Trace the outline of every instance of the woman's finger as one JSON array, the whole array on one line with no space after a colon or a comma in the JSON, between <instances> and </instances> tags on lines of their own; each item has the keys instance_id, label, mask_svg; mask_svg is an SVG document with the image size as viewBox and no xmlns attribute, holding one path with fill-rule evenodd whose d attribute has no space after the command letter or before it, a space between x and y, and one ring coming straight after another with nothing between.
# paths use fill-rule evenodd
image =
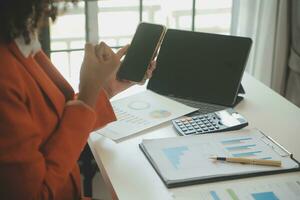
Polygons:
<instances>
[{"instance_id":1,"label":"woman's finger","mask_svg":"<svg viewBox=\"0 0 300 200\"><path fill-rule=\"evenodd\" d=\"M156 61L152 61L148 68L146 72L145 79L150 79L152 76L153 72L156 68Z\"/></svg>"},{"instance_id":2,"label":"woman's finger","mask_svg":"<svg viewBox=\"0 0 300 200\"><path fill-rule=\"evenodd\" d=\"M116 53L119 58L120 59L126 54L130 45L128 43L127 45L118 50L117 53Z\"/></svg>"}]
</instances>

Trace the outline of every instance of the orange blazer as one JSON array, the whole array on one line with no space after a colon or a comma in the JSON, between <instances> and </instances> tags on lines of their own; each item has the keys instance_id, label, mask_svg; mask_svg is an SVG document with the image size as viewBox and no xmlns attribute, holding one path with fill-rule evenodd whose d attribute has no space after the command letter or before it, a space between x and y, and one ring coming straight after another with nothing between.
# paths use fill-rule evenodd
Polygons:
<instances>
[{"instance_id":1,"label":"orange blazer","mask_svg":"<svg viewBox=\"0 0 300 200\"><path fill-rule=\"evenodd\" d=\"M95 128L103 126L116 119L109 101L103 90L99 95L99 101L95 110L75 99L74 91L51 63L45 54L41 51L33 57L25 58L14 43L7 45L0 44L0 199L24 200L31 199L41 199L66 200L81 199L80 175L77 161L81 152L87 141L90 132Z\"/></svg>"}]
</instances>

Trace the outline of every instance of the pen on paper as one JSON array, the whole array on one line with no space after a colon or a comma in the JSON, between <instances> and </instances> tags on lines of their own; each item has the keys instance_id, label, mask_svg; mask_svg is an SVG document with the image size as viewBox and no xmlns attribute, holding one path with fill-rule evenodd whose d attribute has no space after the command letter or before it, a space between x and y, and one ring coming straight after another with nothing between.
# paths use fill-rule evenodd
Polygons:
<instances>
[{"instance_id":1,"label":"pen on paper","mask_svg":"<svg viewBox=\"0 0 300 200\"><path fill-rule=\"evenodd\" d=\"M261 165L270 166L281 167L281 161L276 160L272 160L256 159L243 158L225 157L221 157L213 156L209 158L211 159L220 161L224 161L234 163L250 164L255 165Z\"/></svg>"}]
</instances>

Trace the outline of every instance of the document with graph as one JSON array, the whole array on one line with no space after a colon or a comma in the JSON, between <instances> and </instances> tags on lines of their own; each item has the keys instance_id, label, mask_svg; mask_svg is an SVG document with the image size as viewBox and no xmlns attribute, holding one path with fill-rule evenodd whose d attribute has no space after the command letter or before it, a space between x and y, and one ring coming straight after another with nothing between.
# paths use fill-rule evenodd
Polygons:
<instances>
[{"instance_id":1,"label":"document with graph","mask_svg":"<svg viewBox=\"0 0 300 200\"><path fill-rule=\"evenodd\" d=\"M118 141L139 132L171 120L187 114L197 110L197 109L185 105L155 93L149 90L147 90L131 96L117 100L112 102L113 109L118 120L109 124L105 127L97 131L100 134L113 140Z\"/></svg>"},{"instance_id":2,"label":"document with graph","mask_svg":"<svg viewBox=\"0 0 300 200\"><path fill-rule=\"evenodd\" d=\"M260 131L256 129L245 129L243 130L220 133L191 136L157 139L153 139L143 140L140 147L157 172L168 187L172 187L197 183L230 179L260 175L264 175L299 170L299 163L294 159L291 154L280 145ZM243 158L249 158L271 160L278 160L282 162L282 166L278 167L233 163L216 161L209 158L213 156Z\"/></svg>"},{"instance_id":3,"label":"document with graph","mask_svg":"<svg viewBox=\"0 0 300 200\"><path fill-rule=\"evenodd\" d=\"M300 194L300 177L298 174L290 173L279 176L269 176L262 179L249 179L238 183L234 182L223 184L206 185L200 188L198 187L190 187L178 190L173 190L172 193L174 200L186 200L188 195L189 200L253 200L299 200Z\"/></svg>"}]
</instances>

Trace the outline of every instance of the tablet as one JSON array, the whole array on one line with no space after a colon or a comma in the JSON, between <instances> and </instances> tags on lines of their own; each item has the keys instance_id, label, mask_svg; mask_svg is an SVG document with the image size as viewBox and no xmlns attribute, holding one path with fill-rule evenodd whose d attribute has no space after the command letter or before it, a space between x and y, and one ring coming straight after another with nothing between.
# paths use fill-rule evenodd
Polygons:
<instances>
[{"instance_id":1,"label":"tablet","mask_svg":"<svg viewBox=\"0 0 300 200\"><path fill-rule=\"evenodd\" d=\"M196 101L228 106L232 107L234 105L239 89L243 73L246 65L252 42L250 38L215 34L168 29L161 46L159 54L157 58L157 65L152 77L148 84L148 89L164 95L177 97Z\"/></svg>"}]
</instances>

